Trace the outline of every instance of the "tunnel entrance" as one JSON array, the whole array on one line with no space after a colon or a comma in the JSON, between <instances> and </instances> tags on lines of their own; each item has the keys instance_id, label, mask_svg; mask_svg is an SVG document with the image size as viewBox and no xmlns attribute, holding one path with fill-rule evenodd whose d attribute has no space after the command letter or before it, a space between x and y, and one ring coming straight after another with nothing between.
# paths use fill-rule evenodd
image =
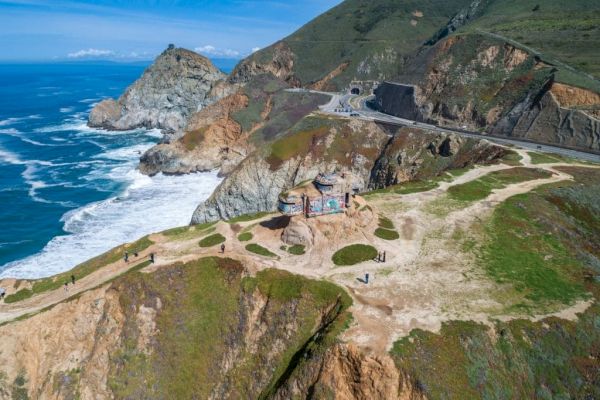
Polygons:
<instances>
[{"instance_id":1,"label":"tunnel entrance","mask_svg":"<svg viewBox=\"0 0 600 400\"><path fill-rule=\"evenodd\" d=\"M356 87L352 87L354 88L351 88L351 94L354 95L360 95L360 88Z\"/></svg>"}]
</instances>

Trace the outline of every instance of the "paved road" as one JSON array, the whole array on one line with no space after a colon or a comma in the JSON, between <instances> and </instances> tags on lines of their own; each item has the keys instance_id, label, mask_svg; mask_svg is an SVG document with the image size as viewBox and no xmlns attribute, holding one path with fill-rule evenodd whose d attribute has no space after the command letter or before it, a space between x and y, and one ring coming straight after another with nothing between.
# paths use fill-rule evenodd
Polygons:
<instances>
[{"instance_id":1,"label":"paved road","mask_svg":"<svg viewBox=\"0 0 600 400\"><path fill-rule=\"evenodd\" d=\"M401 126L412 126L444 133L452 133L467 137L486 139L490 141L505 145L510 145L522 148L528 150L556 154L585 161L600 163L600 154L584 152L561 147L535 143L536 142L484 135L477 132L471 132L459 129L443 127L405 119L393 116L379 112L368 107L367 102L369 97L338 93L315 91L303 89L291 89L288 91L297 92L308 92L324 94L331 96L331 101L325 105L321 106L320 110L325 113L348 117L352 114L358 114L359 118ZM358 99L360 107L357 108L353 107ZM344 112L338 112L341 108Z\"/></svg>"}]
</instances>

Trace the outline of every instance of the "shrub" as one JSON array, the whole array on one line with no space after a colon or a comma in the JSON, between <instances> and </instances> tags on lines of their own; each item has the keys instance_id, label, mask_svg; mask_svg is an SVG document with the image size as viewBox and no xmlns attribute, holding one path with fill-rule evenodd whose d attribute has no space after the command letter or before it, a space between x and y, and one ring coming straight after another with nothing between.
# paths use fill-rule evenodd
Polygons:
<instances>
[{"instance_id":1,"label":"shrub","mask_svg":"<svg viewBox=\"0 0 600 400\"><path fill-rule=\"evenodd\" d=\"M379 219L379 227L391 230L395 228L393 223L389 218L382 216L380 216Z\"/></svg>"},{"instance_id":2,"label":"shrub","mask_svg":"<svg viewBox=\"0 0 600 400\"><path fill-rule=\"evenodd\" d=\"M22 289L11 295L7 295L4 299L5 303L13 303L18 302L24 300L33 296L33 291L30 289Z\"/></svg>"},{"instance_id":3,"label":"shrub","mask_svg":"<svg viewBox=\"0 0 600 400\"><path fill-rule=\"evenodd\" d=\"M199 242L199 246L202 247L206 248L214 246L222 243L226 240L224 236L218 233L206 237Z\"/></svg>"},{"instance_id":4,"label":"shrub","mask_svg":"<svg viewBox=\"0 0 600 400\"><path fill-rule=\"evenodd\" d=\"M262 218L270 214L270 212L257 212L259 213L251 214L247 214L236 217L233 218L227 221L228 223L233 224L233 223L246 222Z\"/></svg>"},{"instance_id":5,"label":"shrub","mask_svg":"<svg viewBox=\"0 0 600 400\"><path fill-rule=\"evenodd\" d=\"M249 241L253 239L253 234L250 232L247 232L243 233L238 236L238 240L241 242L244 242Z\"/></svg>"},{"instance_id":6,"label":"shrub","mask_svg":"<svg viewBox=\"0 0 600 400\"><path fill-rule=\"evenodd\" d=\"M378 253L376 249L373 246L360 244L355 244L343 248L339 250L332 256L332 260L335 265L342 266L354 265L366 261L371 260L377 257Z\"/></svg>"},{"instance_id":7,"label":"shrub","mask_svg":"<svg viewBox=\"0 0 600 400\"><path fill-rule=\"evenodd\" d=\"M276 254L273 253L269 250L257 244L251 243L253 244L249 244L245 247L247 251L263 256L268 257L276 257Z\"/></svg>"},{"instance_id":8,"label":"shrub","mask_svg":"<svg viewBox=\"0 0 600 400\"><path fill-rule=\"evenodd\" d=\"M375 236L385 240L395 240L399 239L399 234L395 230L391 230L383 228L377 228L375 232Z\"/></svg>"},{"instance_id":9,"label":"shrub","mask_svg":"<svg viewBox=\"0 0 600 400\"><path fill-rule=\"evenodd\" d=\"M305 254L305 246L303 245L294 245L290 247L286 250L291 254L296 255L301 255Z\"/></svg>"}]
</instances>

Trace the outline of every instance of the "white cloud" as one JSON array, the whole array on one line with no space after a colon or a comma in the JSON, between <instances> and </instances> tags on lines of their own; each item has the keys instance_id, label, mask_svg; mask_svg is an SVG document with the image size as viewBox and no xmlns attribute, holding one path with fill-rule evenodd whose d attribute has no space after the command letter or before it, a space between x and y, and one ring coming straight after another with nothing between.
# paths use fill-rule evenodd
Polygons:
<instances>
[{"instance_id":1,"label":"white cloud","mask_svg":"<svg viewBox=\"0 0 600 400\"><path fill-rule=\"evenodd\" d=\"M75 52L67 54L68 58L72 58L76 59L90 57L105 57L114 56L115 52L108 50L89 48L90 49L85 49Z\"/></svg>"},{"instance_id":2,"label":"white cloud","mask_svg":"<svg viewBox=\"0 0 600 400\"><path fill-rule=\"evenodd\" d=\"M254 47L251 49L251 53L254 53L262 49L259 47Z\"/></svg>"},{"instance_id":3,"label":"white cloud","mask_svg":"<svg viewBox=\"0 0 600 400\"><path fill-rule=\"evenodd\" d=\"M220 49L215 47L211 45L206 45L201 47L196 47L194 50L199 53L203 54L207 56L211 56L227 58L239 58L240 54L238 51L230 49Z\"/></svg>"}]
</instances>

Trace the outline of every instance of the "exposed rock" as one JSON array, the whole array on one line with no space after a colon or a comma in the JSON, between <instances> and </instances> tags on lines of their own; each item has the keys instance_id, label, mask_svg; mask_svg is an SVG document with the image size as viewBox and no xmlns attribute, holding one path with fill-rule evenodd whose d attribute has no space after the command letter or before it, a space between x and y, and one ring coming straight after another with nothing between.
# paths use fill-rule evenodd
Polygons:
<instances>
[{"instance_id":1,"label":"exposed rock","mask_svg":"<svg viewBox=\"0 0 600 400\"><path fill-rule=\"evenodd\" d=\"M235 167L248 153L249 144L245 141L241 126L230 116L235 112L247 106L248 98L239 92L228 96L196 113L191 116L186 132L177 139L170 142L157 145L146 152L140 159L140 171L145 174L152 175L162 172L168 174L183 174L193 172L209 171L217 168L226 167L225 170Z\"/></svg>"},{"instance_id":2,"label":"exposed rock","mask_svg":"<svg viewBox=\"0 0 600 400\"><path fill-rule=\"evenodd\" d=\"M303 368L296 371L284 385L280 387L273 398L279 400L294 398L309 392L314 393L311 398L341 400L426 400L425 396L416 386L409 376L400 372L396 367L393 360L388 355L368 355L362 352L353 345L337 344L322 355L318 355L307 361Z\"/></svg>"},{"instance_id":3,"label":"exposed rock","mask_svg":"<svg viewBox=\"0 0 600 400\"><path fill-rule=\"evenodd\" d=\"M126 130L141 127L162 129L166 132L172 133L184 128L190 115L227 93L228 89L222 84L216 84L225 79L225 75L220 71L206 58L194 52L179 48L169 47L155 61L134 84L130 86L118 101L108 100L99 103L91 112L88 124L93 127L97 127L113 130Z\"/></svg>"},{"instance_id":4,"label":"exposed rock","mask_svg":"<svg viewBox=\"0 0 600 400\"><path fill-rule=\"evenodd\" d=\"M298 245L311 246L313 243L313 235L309 227L305 222L298 218L292 218L282 234L282 241L289 245Z\"/></svg>"},{"instance_id":5,"label":"exposed rock","mask_svg":"<svg viewBox=\"0 0 600 400\"><path fill-rule=\"evenodd\" d=\"M271 58L267 60L257 59L258 56L253 55L239 63L231 74L228 80L232 83L243 83L247 82L254 76L270 73L276 77L294 86L300 86L300 82L294 76L294 55L288 44L281 41L272 46L272 51Z\"/></svg>"},{"instance_id":6,"label":"exposed rock","mask_svg":"<svg viewBox=\"0 0 600 400\"><path fill-rule=\"evenodd\" d=\"M445 149L443 144L449 135L437 134L422 130L387 126L359 120L323 120L330 124L326 131L317 130L320 134L313 137L306 153L274 164L268 153L256 151L245 160L224 180L207 201L199 205L192 218L193 224L224 219L230 219L239 215L276 210L279 194L306 180L314 178L318 173L346 169L358 178L360 188L379 188L413 179L430 178L450 168L461 168L476 162L490 162L504 154L504 150L488 142L452 136ZM432 141L436 142L436 153L439 146L448 156L431 155L427 147ZM340 154L340 139L349 146L349 152Z\"/></svg>"},{"instance_id":7,"label":"exposed rock","mask_svg":"<svg viewBox=\"0 0 600 400\"><path fill-rule=\"evenodd\" d=\"M566 108L562 107L556 97L561 98L564 103L573 106L590 101L595 101L594 93L589 94L582 90L562 85L555 89L553 84L550 90L544 89L536 95L531 94L522 102L518 104L490 130L492 134L517 137L543 143L556 144L572 148L600 151L600 120L593 115L582 110ZM580 93L584 96L578 100L574 93ZM572 96L565 96L570 92Z\"/></svg>"}]
</instances>

